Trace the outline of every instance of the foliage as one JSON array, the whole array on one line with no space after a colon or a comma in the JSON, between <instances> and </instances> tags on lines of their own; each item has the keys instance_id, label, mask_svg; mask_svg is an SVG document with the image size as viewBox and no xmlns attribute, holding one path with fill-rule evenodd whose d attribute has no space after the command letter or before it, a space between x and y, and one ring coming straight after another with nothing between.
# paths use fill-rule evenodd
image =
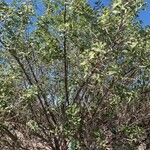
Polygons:
<instances>
[{"instance_id":1,"label":"foliage","mask_svg":"<svg viewBox=\"0 0 150 150\"><path fill-rule=\"evenodd\" d=\"M128 1L118 0L112 0L111 4L105 7L97 2L93 8L86 0L54 0L56 1L43 0L39 5L44 8L39 14L38 5L38 1L30 1L14 0L13 4L8 4L4 1L0 2L0 105L0 149L4 150L19 149L33 150L31 149L52 150L70 149L93 150L105 149L116 150L126 150L130 149L137 150L141 145L145 145L146 149L150 149L150 144L149 140L150 134L150 130L149 126L150 122L150 98L150 65L149 61L150 57L150 27L142 27L141 22L137 20L138 14L140 10L146 7L144 0L132 0Z\"/></svg>"}]
</instances>

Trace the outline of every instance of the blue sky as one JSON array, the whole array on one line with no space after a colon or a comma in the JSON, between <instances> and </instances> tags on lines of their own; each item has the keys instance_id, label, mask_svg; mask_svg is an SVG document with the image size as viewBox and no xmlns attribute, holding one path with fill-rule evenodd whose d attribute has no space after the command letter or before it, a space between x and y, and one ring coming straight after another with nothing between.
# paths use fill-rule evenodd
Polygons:
<instances>
[{"instance_id":1,"label":"blue sky","mask_svg":"<svg viewBox=\"0 0 150 150\"><path fill-rule=\"evenodd\" d=\"M148 6L145 11L141 11L140 15L139 13L139 18L143 21L143 25L146 25L144 26L149 25L150 25L150 0L145 0L148 4Z\"/></svg>"},{"instance_id":2,"label":"blue sky","mask_svg":"<svg viewBox=\"0 0 150 150\"><path fill-rule=\"evenodd\" d=\"M150 0L145 0L146 3L147 1L148 7L147 6L146 10L140 12L139 17L140 21L141 19L143 23L143 27L144 26L150 25ZM102 1L104 5L108 5L109 4L111 0L102 0ZM95 4L93 3L97 0L89 0L90 4L93 5ZM6 2L10 3L14 0L5 0Z\"/></svg>"}]
</instances>

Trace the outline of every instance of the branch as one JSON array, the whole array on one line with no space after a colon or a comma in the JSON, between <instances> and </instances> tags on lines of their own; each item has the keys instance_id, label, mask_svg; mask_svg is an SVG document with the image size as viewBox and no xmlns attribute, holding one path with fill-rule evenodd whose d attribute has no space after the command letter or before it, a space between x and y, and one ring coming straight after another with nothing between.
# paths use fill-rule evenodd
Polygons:
<instances>
[{"instance_id":1,"label":"branch","mask_svg":"<svg viewBox=\"0 0 150 150\"><path fill-rule=\"evenodd\" d=\"M65 90L65 103L68 103L69 105L69 100L68 85L68 69L67 54L67 44L66 46L67 39L66 32L66 28L65 26L64 37L63 45L64 47L64 56L63 54L64 60L64 76ZM67 21L66 22L66 17L67 13L66 15L67 11L66 8L66 4L65 2L64 11L64 25L65 25Z\"/></svg>"}]
</instances>

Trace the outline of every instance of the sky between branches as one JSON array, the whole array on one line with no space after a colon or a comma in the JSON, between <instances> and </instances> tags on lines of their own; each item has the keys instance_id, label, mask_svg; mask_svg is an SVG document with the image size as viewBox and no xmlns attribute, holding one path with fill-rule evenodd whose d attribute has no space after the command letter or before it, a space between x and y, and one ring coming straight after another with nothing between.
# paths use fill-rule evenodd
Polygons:
<instances>
[{"instance_id":1,"label":"sky between branches","mask_svg":"<svg viewBox=\"0 0 150 150\"><path fill-rule=\"evenodd\" d=\"M145 0L145 1L148 5L145 10L141 11L139 15L139 19L144 23L142 23L144 27L145 26L150 25L150 0ZM102 3L107 6L107 4L108 6L111 1L112 0L102 0ZM94 4L96 0L88 0L91 6L94 6ZM5 0L5 2L10 3L14 0ZM42 8L39 8L39 12L41 10L42 11L43 10L42 6L38 5L40 6L37 6ZM40 0L36 0L39 1L40 4Z\"/></svg>"}]
</instances>

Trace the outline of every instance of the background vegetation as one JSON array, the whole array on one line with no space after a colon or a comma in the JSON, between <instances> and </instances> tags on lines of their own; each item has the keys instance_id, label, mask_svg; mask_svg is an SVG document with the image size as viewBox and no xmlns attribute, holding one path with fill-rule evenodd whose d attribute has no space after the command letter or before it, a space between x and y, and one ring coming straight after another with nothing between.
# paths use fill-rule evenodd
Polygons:
<instances>
[{"instance_id":1,"label":"background vegetation","mask_svg":"<svg viewBox=\"0 0 150 150\"><path fill-rule=\"evenodd\" d=\"M144 0L112 0L111 4L106 7L102 6L100 2L96 3L94 8L89 5L85 0L43 0L41 5L44 9L41 16L37 10L37 1L21 1L21 0L9 5L3 1L0 2L0 149L3 150L138 150L150 149L150 61L150 27L141 27L141 22L136 19L139 11L145 8Z\"/></svg>"}]
</instances>

